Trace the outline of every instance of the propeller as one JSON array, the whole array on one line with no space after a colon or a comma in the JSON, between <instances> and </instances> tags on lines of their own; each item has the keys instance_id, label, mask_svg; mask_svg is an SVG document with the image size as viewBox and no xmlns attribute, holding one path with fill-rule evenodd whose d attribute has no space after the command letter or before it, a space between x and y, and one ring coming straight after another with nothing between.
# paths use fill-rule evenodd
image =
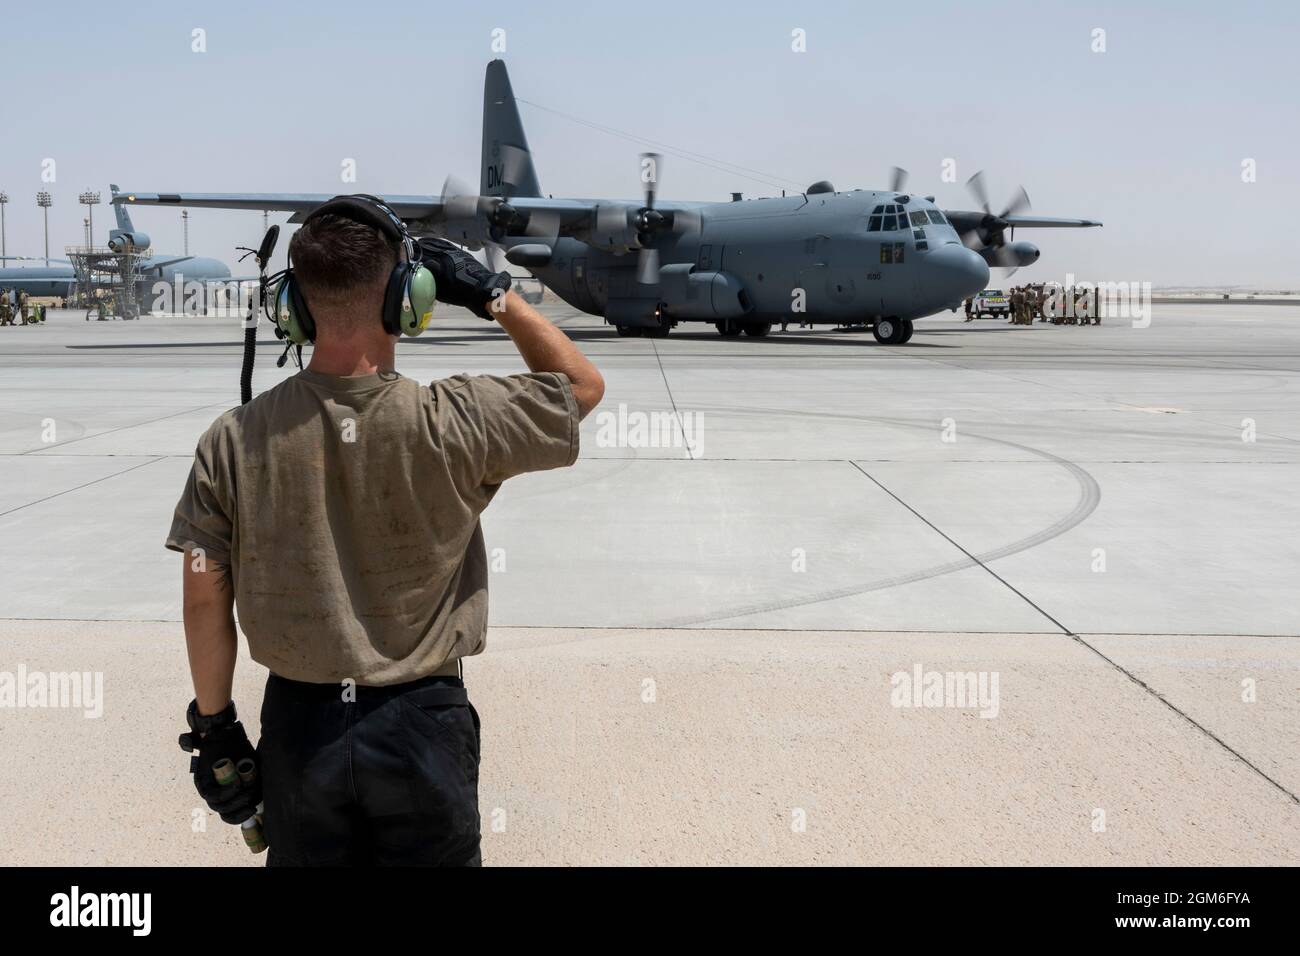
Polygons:
<instances>
[{"instance_id":1,"label":"propeller","mask_svg":"<svg viewBox=\"0 0 1300 956\"><path fill-rule=\"evenodd\" d=\"M640 247L636 273L638 282L647 285L657 284L659 276L660 254L654 243L659 235L666 233L679 236L689 231L698 231L701 221L698 213L686 210L671 210L664 212L655 208L655 202L658 191L661 155L656 153L642 153L640 157L641 181L646 189L643 206L631 215L631 225L635 230L637 243ZM600 222L602 209L597 209L598 222Z\"/></svg>"},{"instance_id":2,"label":"propeller","mask_svg":"<svg viewBox=\"0 0 1300 956\"><path fill-rule=\"evenodd\" d=\"M973 231L979 243L977 250L990 246L999 249L1005 245L1005 231L1012 226L1006 218L1026 211L1032 206L1026 191L1021 185L1002 211L996 214L992 212L982 171L977 171L967 182L967 186L979 204L985 215L976 228L963 235L963 239Z\"/></svg>"},{"instance_id":3,"label":"propeller","mask_svg":"<svg viewBox=\"0 0 1300 956\"><path fill-rule=\"evenodd\" d=\"M901 193L904 189L909 177L908 171L898 166L891 167L890 192Z\"/></svg>"},{"instance_id":4,"label":"propeller","mask_svg":"<svg viewBox=\"0 0 1300 956\"><path fill-rule=\"evenodd\" d=\"M463 224L459 230L460 238L474 246L481 244L485 250L489 267L496 271L503 271L506 267L504 251L499 243L508 233L522 229L527 225L529 217L521 214L503 197L483 197L455 175L449 175L444 183L441 197L447 220L452 226L449 232L456 232L456 224ZM483 215L488 227L486 240L477 229L471 226L479 216Z\"/></svg>"}]
</instances>

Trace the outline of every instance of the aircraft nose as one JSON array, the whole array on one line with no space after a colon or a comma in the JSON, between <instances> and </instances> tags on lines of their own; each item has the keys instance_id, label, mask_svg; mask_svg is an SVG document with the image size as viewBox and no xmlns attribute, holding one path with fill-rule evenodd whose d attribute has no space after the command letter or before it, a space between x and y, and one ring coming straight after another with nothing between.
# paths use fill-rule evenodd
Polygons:
<instances>
[{"instance_id":1,"label":"aircraft nose","mask_svg":"<svg viewBox=\"0 0 1300 956\"><path fill-rule=\"evenodd\" d=\"M936 277L945 297L944 302L948 304L962 300L987 288L990 275L989 266L980 255L960 244L948 243L931 252L928 260L937 266Z\"/></svg>"}]
</instances>

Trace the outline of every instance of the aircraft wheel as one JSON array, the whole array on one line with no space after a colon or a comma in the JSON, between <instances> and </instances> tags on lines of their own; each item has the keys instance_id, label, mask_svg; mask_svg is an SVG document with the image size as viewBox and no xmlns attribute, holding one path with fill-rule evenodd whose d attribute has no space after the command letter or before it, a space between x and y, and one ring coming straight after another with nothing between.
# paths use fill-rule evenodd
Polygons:
<instances>
[{"instance_id":1,"label":"aircraft wheel","mask_svg":"<svg viewBox=\"0 0 1300 956\"><path fill-rule=\"evenodd\" d=\"M903 333L901 339L899 340L899 344L906 344L912 337L914 329L912 320L905 320L902 322L903 328Z\"/></svg>"},{"instance_id":2,"label":"aircraft wheel","mask_svg":"<svg viewBox=\"0 0 1300 956\"><path fill-rule=\"evenodd\" d=\"M619 325L615 327L619 337L640 337L643 331L640 327Z\"/></svg>"},{"instance_id":3,"label":"aircraft wheel","mask_svg":"<svg viewBox=\"0 0 1300 956\"><path fill-rule=\"evenodd\" d=\"M724 320L713 323L719 334L725 337L733 337L739 335L742 330L738 324L731 320Z\"/></svg>"},{"instance_id":4,"label":"aircraft wheel","mask_svg":"<svg viewBox=\"0 0 1300 956\"><path fill-rule=\"evenodd\" d=\"M873 332L876 339L880 344L893 345L900 344L904 333L904 323L897 319L891 318L881 318L876 320Z\"/></svg>"},{"instance_id":5,"label":"aircraft wheel","mask_svg":"<svg viewBox=\"0 0 1300 956\"><path fill-rule=\"evenodd\" d=\"M667 338L671 330L671 326L667 320L661 320L661 324L655 327L646 328L642 329L642 333L645 337L660 338Z\"/></svg>"},{"instance_id":6,"label":"aircraft wheel","mask_svg":"<svg viewBox=\"0 0 1300 956\"><path fill-rule=\"evenodd\" d=\"M745 335L753 337L763 337L770 333L772 326L771 321L762 322L749 323L742 327Z\"/></svg>"}]
</instances>

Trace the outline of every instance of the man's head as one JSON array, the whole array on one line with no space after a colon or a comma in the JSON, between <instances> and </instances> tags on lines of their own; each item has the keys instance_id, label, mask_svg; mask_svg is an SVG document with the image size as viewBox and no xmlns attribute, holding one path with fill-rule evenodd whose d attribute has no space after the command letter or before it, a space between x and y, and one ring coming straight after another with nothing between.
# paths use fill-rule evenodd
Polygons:
<instances>
[{"instance_id":1,"label":"man's head","mask_svg":"<svg viewBox=\"0 0 1300 956\"><path fill-rule=\"evenodd\" d=\"M350 337L359 332L382 332L381 315L387 283L400 254L400 243L385 236L378 228L337 215L323 214L309 219L292 238L289 251L297 283L315 322L318 337Z\"/></svg>"}]
</instances>

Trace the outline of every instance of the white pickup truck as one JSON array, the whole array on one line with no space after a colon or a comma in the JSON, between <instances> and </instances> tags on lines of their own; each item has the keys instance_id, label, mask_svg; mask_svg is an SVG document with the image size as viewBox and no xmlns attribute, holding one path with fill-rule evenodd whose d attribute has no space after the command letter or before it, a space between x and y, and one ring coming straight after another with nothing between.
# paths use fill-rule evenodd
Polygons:
<instances>
[{"instance_id":1,"label":"white pickup truck","mask_svg":"<svg viewBox=\"0 0 1300 956\"><path fill-rule=\"evenodd\" d=\"M986 289L974 297L972 304L972 315L976 318L982 318L986 316L1007 318L1010 314L1010 306L1008 297L1003 291L994 289Z\"/></svg>"}]
</instances>

